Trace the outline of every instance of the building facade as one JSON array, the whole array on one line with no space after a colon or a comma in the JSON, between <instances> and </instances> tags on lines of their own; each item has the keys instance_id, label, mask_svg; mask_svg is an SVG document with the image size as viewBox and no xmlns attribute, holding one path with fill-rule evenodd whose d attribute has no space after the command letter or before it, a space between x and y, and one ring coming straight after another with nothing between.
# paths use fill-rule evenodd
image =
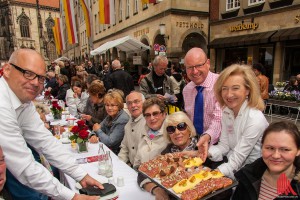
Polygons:
<instances>
[{"instance_id":1,"label":"building facade","mask_svg":"<svg viewBox=\"0 0 300 200\"><path fill-rule=\"evenodd\" d=\"M0 61L7 61L14 50L22 48L28 48L35 49L43 55L46 61L53 60L57 58L52 29L54 25L54 18L60 16L59 7L59 0L11 0L0 0L0 18L1 22L0 31Z\"/></svg>"},{"instance_id":2,"label":"building facade","mask_svg":"<svg viewBox=\"0 0 300 200\"><path fill-rule=\"evenodd\" d=\"M300 74L300 0L210 0L210 43L209 43L211 63L216 71L220 71L232 63L245 63L250 64L257 63L261 63L265 66L266 74L270 79L271 83L288 80L290 76Z\"/></svg>"},{"instance_id":3,"label":"building facade","mask_svg":"<svg viewBox=\"0 0 300 200\"><path fill-rule=\"evenodd\" d=\"M79 45L76 47L69 45L63 55L73 57L77 63L82 62L88 56L96 62L101 64L106 61L110 61L118 57L123 62L127 62L133 66L133 56L141 56L142 61L140 66L145 66L160 52L165 52L169 59L175 62L180 62L188 50L193 47L201 47L207 50L208 38L208 21L209 17L208 10L208 0L198 1L200 0L157 0L157 4L152 4L142 5L141 0L115 0L115 13L116 23L109 25L99 25L99 5L97 0L91 0L91 5L93 25L92 44L91 46L86 38L84 26L85 22L81 12L76 6L79 6L75 0L75 12L77 12L77 20L79 41ZM95 49L106 42L120 38L126 36L130 36L150 47L150 51L127 54L115 48L110 49L106 54L94 56L92 58L88 55L91 50ZM163 28L166 33L161 33L160 25L164 24Z\"/></svg>"}]
</instances>

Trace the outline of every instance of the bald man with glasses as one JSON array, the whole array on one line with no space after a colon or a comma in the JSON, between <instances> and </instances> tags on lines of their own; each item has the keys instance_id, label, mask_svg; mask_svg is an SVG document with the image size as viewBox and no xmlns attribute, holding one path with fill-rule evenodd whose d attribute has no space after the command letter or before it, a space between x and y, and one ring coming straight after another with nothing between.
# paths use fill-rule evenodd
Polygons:
<instances>
[{"instance_id":1,"label":"bald man with glasses","mask_svg":"<svg viewBox=\"0 0 300 200\"><path fill-rule=\"evenodd\" d=\"M7 173L11 176L7 178L6 187L13 196L14 199L48 199L48 196L55 199L97 199L100 197L92 197L77 194L64 186L44 167L35 160L30 149L31 148L43 154L51 164L72 177L84 187L91 185L103 188L102 184L91 177L80 167L75 163L75 159L63 151L63 147L44 126L32 102L39 93L43 90L46 72L46 68L44 60L38 52L30 49L20 49L12 53L8 63L4 65L3 75L0 79L0 97L1 101L0 108L0 142L6 159Z\"/></svg>"},{"instance_id":2,"label":"bald man with glasses","mask_svg":"<svg viewBox=\"0 0 300 200\"><path fill-rule=\"evenodd\" d=\"M219 104L216 99L214 94L213 87L219 75L211 72L210 71L210 61L207 57L206 53L200 48L191 48L187 53L184 59L184 63L186 70L187 76L191 81L185 86L183 90L183 94L185 106L185 110L193 122L196 129L197 134L199 138L197 146L198 146L200 151L205 155L207 155L209 144L215 144L218 140L220 135L221 129L221 120L222 112ZM202 101L198 100L202 97Z\"/></svg>"}]
</instances>

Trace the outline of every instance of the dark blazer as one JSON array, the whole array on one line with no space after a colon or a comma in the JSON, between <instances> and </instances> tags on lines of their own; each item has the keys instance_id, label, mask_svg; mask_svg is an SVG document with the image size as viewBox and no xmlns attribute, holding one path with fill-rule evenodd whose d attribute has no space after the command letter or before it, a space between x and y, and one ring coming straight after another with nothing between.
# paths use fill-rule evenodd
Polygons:
<instances>
[{"instance_id":1,"label":"dark blazer","mask_svg":"<svg viewBox=\"0 0 300 200\"><path fill-rule=\"evenodd\" d=\"M56 97L55 98L59 100L64 100L65 102L66 94L67 90L70 89L70 85L67 83L65 83L59 87L58 93Z\"/></svg>"},{"instance_id":2,"label":"dark blazer","mask_svg":"<svg viewBox=\"0 0 300 200\"><path fill-rule=\"evenodd\" d=\"M108 86L107 90L114 88L122 90L124 93L124 98L132 91L134 90L134 85L132 76L123 70L121 69L117 69L111 73L108 78Z\"/></svg>"}]
</instances>

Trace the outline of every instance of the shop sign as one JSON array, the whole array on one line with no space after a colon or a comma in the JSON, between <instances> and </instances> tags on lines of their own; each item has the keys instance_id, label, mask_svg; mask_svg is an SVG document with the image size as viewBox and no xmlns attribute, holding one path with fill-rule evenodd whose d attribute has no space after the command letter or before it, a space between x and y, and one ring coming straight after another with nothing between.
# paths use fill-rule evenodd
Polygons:
<instances>
[{"instance_id":1,"label":"shop sign","mask_svg":"<svg viewBox=\"0 0 300 200\"><path fill-rule=\"evenodd\" d=\"M149 27L146 27L146 28L139 30L138 30L133 33L134 35L134 37L136 37L144 35L149 33Z\"/></svg>"},{"instance_id":2,"label":"shop sign","mask_svg":"<svg viewBox=\"0 0 300 200\"><path fill-rule=\"evenodd\" d=\"M166 47L163 45L162 44L159 48L159 51L162 52L166 52Z\"/></svg>"},{"instance_id":3,"label":"shop sign","mask_svg":"<svg viewBox=\"0 0 300 200\"><path fill-rule=\"evenodd\" d=\"M196 28L203 29L204 27L204 25L201 21L197 22L193 22L181 21L177 21L176 23L176 27L183 28Z\"/></svg>"},{"instance_id":4,"label":"shop sign","mask_svg":"<svg viewBox=\"0 0 300 200\"><path fill-rule=\"evenodd\" d=\"M235 26L231 26L230 29L231 32L239 31L248 30L252 29L255 30L258 28L259 24L257 23L251 23L247 24L243 23L241 24L239 24Z\"/></svg>"},{"instance_id":5,"label":"shop sign","mask_svg":"<svg viewBox=\"0 0 300 200\"><path fill-rule=\"evenodd\" d=\"M299 23L300 21L300 14L299 14L295 16L295 23Z\"/></svg>"},{"instance_id":6,"label":"shop sign","mask_svg":"<svg viewBox=\"0 0 300 200\"><path fill-rule=\"evenodd\" d=\"M160 45L158 44L154 44L153 47L154 52L155 51L159 51Z\"/></svg>"},{"instance_id":7,"label":"shop sign","mask_svg":"<svg viewBox=\"0 0 300 200\"><path fill-rule=\"evenodd\" d=\"M141 65L142 63L142 61L141 56L133 56L133 65Z\"/></svg>"}]
</instances>

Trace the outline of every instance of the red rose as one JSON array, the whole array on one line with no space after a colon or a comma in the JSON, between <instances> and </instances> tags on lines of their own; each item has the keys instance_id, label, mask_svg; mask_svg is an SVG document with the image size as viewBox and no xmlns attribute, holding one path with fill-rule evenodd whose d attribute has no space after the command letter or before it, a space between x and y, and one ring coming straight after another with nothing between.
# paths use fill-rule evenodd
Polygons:
<instances>
[{"instance_id":1,"label":"red rose","mask_svg":"<svg viewBox=\"0 0 300 200\"><path fill-rule=\"evenodd\" d=\"M78 133L80 130L81 129L77 126L73 126L71 130L72 133Z\"/></svg>"},{"instance_id":2,"label":"red rose","mask_svg":"<svg viewBox=\"0 0 300 200\"><path fill-rule=\"evenodd\" d=\"M49 96L50 94L49 90L48 92L47 90L44 95L45 96Z\"/></svg>"},{"instance_id":3,"label":"red rose","mask_svg":"<svg viewBox=\"0 0 300 200\"><path fill-rule=\"evenodd\" d=\"M87 139L89 135L89 132L85 130L80 130L78 135L80 135L78 136L82 139Z\"/></svg>"},{"instance_id":4,"label":"red rose","mask_svg":"<svg viewBox=\"0 0 300 200\"><path fill-rule=\"evenodd\" d=\"M88 126L87 125L83 125L85 126L81 127L82 130L88 130Z\"/></svg>"},{"instance_id":5,"label":"red rose","mask_svg":"<svg viewBox=\"0 0 300 200\"><path fill-rule=\"evenodd\" d=\"M85 121L81 120L79 120L78 122L77 120L77 124L79 127L83 127L85 125Z\"/></svg>"}]
</instances>

